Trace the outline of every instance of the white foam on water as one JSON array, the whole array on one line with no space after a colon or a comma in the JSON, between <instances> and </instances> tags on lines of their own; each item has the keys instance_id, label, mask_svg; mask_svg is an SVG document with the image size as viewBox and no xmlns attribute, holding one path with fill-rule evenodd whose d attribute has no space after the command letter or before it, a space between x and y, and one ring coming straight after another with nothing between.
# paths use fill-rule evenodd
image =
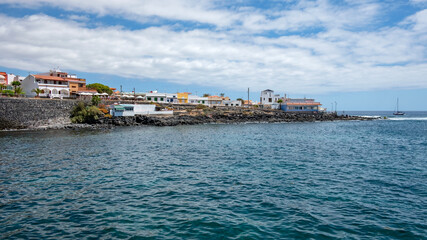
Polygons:
<instances>
[{"instance_id":1,"label":"white foam on water","mask_svg":"<svg viewBox=\"0 0 427 240\"><path fill-rule=\"evenodd\" d=\"M427 117L412 117L414 118L408 117L396 117L394 118L387 118L388 120L399 121L427 121Z\"/></svg>"},{"instance_id":2,"label":"white foam on water","mask_svg":"<svg viewBox=\"0 0 427 240\"><path fill-rule=\"evenodd\" d=\"M375 116L377 115L373 116L369 116L368 115L364 116L360 116L360 117L369 118L384 118L381 116Z\"/></svg>"}]
</instances>

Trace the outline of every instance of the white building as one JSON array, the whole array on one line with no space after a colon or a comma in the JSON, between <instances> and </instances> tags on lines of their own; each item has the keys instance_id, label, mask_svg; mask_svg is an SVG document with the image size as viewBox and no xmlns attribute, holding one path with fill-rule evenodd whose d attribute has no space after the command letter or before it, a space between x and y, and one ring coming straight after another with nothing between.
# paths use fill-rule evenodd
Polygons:
<instances>
[{"instance_id":1,"label":"white building","mask_svg":"<svg viewBox=\"0 0 427 240\"><path fill-rule=\"evenodd\" d=\"M38 95L32 91L35 89L39 89L43 92L38 96L44 97L57 98L61 98L73 96L74 97L83 93L90 93L89 96L96 92L96 90L91 90L86 88L86 80L81 78L77 78L76 74L68 74L57 69L55 70L51 70L47 73L35 74L27 76L22 82L22 86L23 90L27 96L32 97Z\"/></svg>"},{"instance_id":2,"label":"white building","mask_svg":"<svg viewBox=\"0 0 427 240\"><path fill-rule=\"evenodd\" d=\"M8 83L8 82L6 78L6 76L0 75L0 84L5 85L9 84Z\"/></svg>"},{"instance_id":3,"label":"white building","mask_svg":"<svg viewBox=\"0 0 427 240\"><path fill-rule=\"evenodd\" d=\"M267 89L261 92L260 103L263 105L273 105L277 104L278 100L280 99L280 95L278 94L274 94L274 91L269 89Z\"/></svg>"},{"instance_id":4,"label":"white building","mask_svg":"<svg viewBox=\"0 0 427 240\"><path fill-rule=\"evenodd\" d=\"M223 102L225 106L233 106L238 107L236 106L240 107L242 106L242 102L239 100L233 100L235 101L231 100L226 100Z\"/></svg>"},{"instance_id":5,"label":"white building","mask_svg":"<svg viewBox=\"0 0 427 240\"><path fill-rule=\"evenodd\" d=\"M39 95L43 97L58 98L70 97L69 81L65 79L60 77L41 75L28 75L22 82L22 86L23 90L27 96L31 97L35 97L37 95L33 91L33 89L41 89L43 92Z\"/></svg>"},{"instance_id":6,"label":"white building","mask_svg":"<svg viewBox=\"0 0 427 240\"><path fill-rule=\"evenodd\" d=\"M177 94L175 93L176 94L171 94L167 93L166 96L166 102L168 103L177 104L178 102Z\"/></svg>"},{"instance_id":7,"label":"white building","mask_svg":"<svg viewBox=\"0 0 427 240\"><path fill-rule=\"evenodd\" d=\"M168 103L167 100L167 94L165 93L159 93L156 91L152 91L148 93L147 92L145 96L147 101L159 103Z\"/></svg>"},{"instance_id":8,"label":"white building","mask_svg":"<svg viewBox=\"0 0 427 240\"><path fill-rule=\"evenodd\" d=\"M200 104L208 106L208 99L209 101L208 97L202 97L195 95L189 95L188 98L188 103L193 104Z\"/></svg>"},{"instance_id":9,"label":"white building","mask_svg":"<svg viewBox=\"0 0 427 240\"><path fill-rule=\"evenodd\" d=\"M0 84L9 85L11 85L13 81L18 81L22 82L25 77L20 77L22 76L11 74L12 73L5 74L7 73L3 72L2 73L0 76Z\"/></svg>"},{"instance_id":10,"label":"white building","mask_svg":"<svg viewBox=\"0 0 427 240\"><path fill-rule=\"evenodd\" d=\"M169 115L173 114L173 111L156 111L155 109L156 105L152 104L121 104L119 105L112 105L111 107L110 114L115 117L122 116L126 116L145 115Z\"/></svg>"}]
</instances>

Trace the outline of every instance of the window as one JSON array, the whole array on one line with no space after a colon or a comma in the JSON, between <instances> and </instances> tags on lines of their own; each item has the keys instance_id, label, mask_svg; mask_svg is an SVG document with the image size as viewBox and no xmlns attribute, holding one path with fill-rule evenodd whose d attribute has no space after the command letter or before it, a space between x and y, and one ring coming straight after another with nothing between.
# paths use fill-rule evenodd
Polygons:
<instances>
[{"instance_id":1,"label":"window","mask_svg":"<svg viewBox=\"0 0 427 240\"><path fill-rule=\"evenodd\" d=\"M164 98L159 99L162 101L164 101Z\"/></svg>"},{"instance_id":2,"label":"window","mask_svg":"<svg viewBox=\"0 0 427 240\"><path fill-rule=\"evenodd\" d=\"M272 102L272 98L269 98L268 102Z\"/></svg>"},{"instance_id":3,"label":"window","mask_svg":"<svg viewBox=\"0 0 427 240\"><path fill-rule=\"evenodd\" d=\"M151 100L151 97L148 97L147 100Z\"/></svg>"},{"instance_id":4,"label":"window","mask_svg":"<svg viewBox=\"0 0 427 240\"><path fill-rule=\"evenodd\" d=\"M83 87L83 84L79 84L79 87Z\"/></svg>"},{"instance_id":5,"label":"window","mask_svg":"<svg viewBox=\"0 0 427 240\"><path fill-rule=\"evenodd\" d=\"M205 102L206 101L202 101L203 105Z\"/></svg>"},{"instance_id":6,"label":"window","mask_svg":"<svg viewBox=\"0 0 427 240\"><path fill-rule=\"evenodd\" d=\"M155 96L154 101L158 101L158 98L156 97Z\"/></svg>"}]
</instances>

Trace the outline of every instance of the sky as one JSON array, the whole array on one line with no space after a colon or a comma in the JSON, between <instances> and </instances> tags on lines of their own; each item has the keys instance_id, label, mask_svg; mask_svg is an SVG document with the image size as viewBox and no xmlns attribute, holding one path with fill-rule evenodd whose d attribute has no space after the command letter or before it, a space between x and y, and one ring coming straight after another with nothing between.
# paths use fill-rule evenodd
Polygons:
<instances>
[{"instance_id":1,"label":"sky","mask_svg":"<svg viewBox=\"0 0 427 240\"><path fill-rule=\"evenodd\" d=\"M0 0L0 70L25 76L58 67L62 70L86 78L88 83L98 82L124 90L171 92L185 91L200 95L205 93L216 94L224 93L232 98L246 98L249 87L251 100L259 100L260 90L271 89L283 96L315 98L330 110L332 103L337 102L337 110L394 110L398 97L401 110L427 110L427 0L309 0L234 0L73 0Z\"/></svg>"}]
</instances>

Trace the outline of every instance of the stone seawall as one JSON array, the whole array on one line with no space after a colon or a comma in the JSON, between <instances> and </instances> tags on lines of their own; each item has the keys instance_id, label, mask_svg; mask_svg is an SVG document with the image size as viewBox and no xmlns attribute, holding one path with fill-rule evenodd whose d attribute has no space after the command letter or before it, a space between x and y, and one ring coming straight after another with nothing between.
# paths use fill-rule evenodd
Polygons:
<instances>
[{"instance_id":1,"label":"stone seawall","mask_svg":"<svg viewBox=\"0 0 427 240\"><path fill-rule=\"evenodd\" d=\"M70 114L72 107L76 104L76 100L62 100L19 98L8 98L0 97L0 130L9 129L16 129L48 127L62 126L66 124L70 124Z\"/></svg>"}]
</instances>

